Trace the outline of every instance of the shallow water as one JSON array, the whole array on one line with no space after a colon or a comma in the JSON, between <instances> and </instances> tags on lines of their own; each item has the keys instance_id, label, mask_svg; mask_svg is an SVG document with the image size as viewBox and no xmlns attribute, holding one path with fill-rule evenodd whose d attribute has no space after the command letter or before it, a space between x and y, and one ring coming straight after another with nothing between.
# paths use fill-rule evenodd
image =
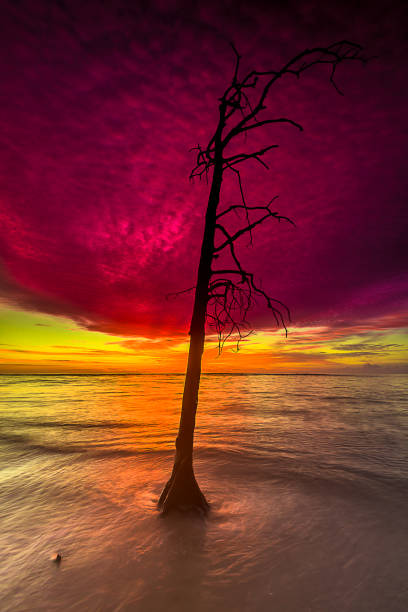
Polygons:
<instances>
[{"instance_id":1,"label":"shallow water","mask_svg":"<svg viewBox=\"0 0 408 612\"><path fill-rule=\"evenodd\" d=\"M408 515L408 386L405 377L263 376L203 376L196 437L196 475L212 507L209 517L158 517L155 504L171 468L183 382L183 376L0 376L1 401L0 452L0 610L5 611L190 611L205 612L214 610L286 612L407 611ZM59 551L64 557L59 567L50 560Z\"/></svg>"}]
</instances>

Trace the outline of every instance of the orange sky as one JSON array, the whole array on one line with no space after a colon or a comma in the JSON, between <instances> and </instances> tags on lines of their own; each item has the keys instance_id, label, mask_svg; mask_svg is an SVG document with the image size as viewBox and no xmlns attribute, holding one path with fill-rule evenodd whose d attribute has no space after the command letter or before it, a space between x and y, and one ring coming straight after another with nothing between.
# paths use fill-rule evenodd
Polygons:
<instances>
[{"instance_id":1,"label":"orange sky","mask_svg":"<svg viewBox=\"0 0 408 612\"><path fill-rule=\"evenodd\" d=\"M173 372L184 373L188 347L188 336L128 337L87 330L68 318L17 310L4 305L0 310L0 373L36 373ZM385 318L367 322L365 328L359 327L336 328L327 326L291 327L287 339L282 330L268 331L258 331L242 342L239 353L233 342L226 345L221 356L218 356L216 337L208 337L203 360L203 372L334 373L359 373L368 374L404 371L408 356L406 327L402 327L402 321L395 321L395 329L390 321Z\"/></svg>"}]
</instances>

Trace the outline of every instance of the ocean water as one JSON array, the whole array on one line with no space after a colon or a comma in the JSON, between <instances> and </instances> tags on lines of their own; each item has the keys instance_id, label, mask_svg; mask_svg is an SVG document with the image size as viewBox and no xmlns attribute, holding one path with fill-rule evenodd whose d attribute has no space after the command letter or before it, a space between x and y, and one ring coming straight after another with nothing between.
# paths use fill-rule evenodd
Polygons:
<instances>
[{"instance_id":1,"label":"ocean water","mask_svg":"<svg viewBox=\"0 0 408 612\"><path fill-rule=\"evenodd\" d=\"M203 376L196 433L195 469L198 480L212 507L208 518L185 516L159 517L156 501L171 469L184 377L175 375L129 376L0 376L0 608L1 612L74 611L206 612L228 610L236 612L383 612L408 611L408 383L403 376L364 377L342 376ZM51 560L59 551L63 558L59 566Z\"/></svg>"}]
</instances>

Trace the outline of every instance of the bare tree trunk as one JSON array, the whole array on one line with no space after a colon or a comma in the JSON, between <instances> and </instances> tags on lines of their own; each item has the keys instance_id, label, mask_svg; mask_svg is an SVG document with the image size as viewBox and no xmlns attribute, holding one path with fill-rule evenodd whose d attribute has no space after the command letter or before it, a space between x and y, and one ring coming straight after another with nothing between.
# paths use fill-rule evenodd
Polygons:
<instances>
[{"instance_id":1,"label":"bare tree trunk","mask_svg":"<svg viewBox=\"0 0 408 612\"><path fill-rule=\"evenodd\" d=\"M173 509L187 510L192 509L206 512L209 506L196 481L193 468L193 445L196 414L201 373L201 364L204 347L205 333L206 312L208 297L208 289L211 276L211 266L214 250L214 240L216 221L216 212L219 201L222 178L222 157L219 153L219 161L215 164L208 204L197 279L194 304L190 329L190 343L179 430L176 442L176 451L172 474L161 495L158 504L164 514Z\"/></svg>"},{"instance_id":2,"label":"bare tree trunk","mask_svg":"<svg viewBox=\"0 0 408 612\"><path fill-rule=\"evenodd\" d=\"M232 44L236 59L234 73L230 83L219 100L219 120L214 134L205 148L197 146L196 164L190 174L190 178L206 176L212 168L213 174L206 215L190 330L190 343L179 430L176 442L176 451L172 474L161 495L159 505L164 513L174 509L196 509L206 512L208 504L195 479L193 467L193 442L205 336L206 313L210 315L218 334L220 351L226 339L236 332L238 337L237 344L244 336L241 331L247 329L246 315L257 297L261 297L271 311L277 324L281 324L287 333L285 319L291 320L289 310L283 303L269 296L254 280L254 275L242 266L233 245L240 237L249 232L252 241L252 230L268 219L283 220L293 223L290 219L273 211L271 207L277 196L273 198L265 205L247 205L244 194L239 165L253 159L268 169L262 156L279 145L274 144L249 152L244 151L224 156L225 147L234 139L268 125L287 124L303 131L300 124L287 117L268 117L261 120L260 115L267 109L266 100L272 87L288 74L300 77L306 70L318 64L327 64L331 66L330 81L337 91L341 93L335 82L335 71L340 63L352 61L368 62L368 58L364 57L361 46L346 40L341 40L327 47L317 47L306 49L294 57L279 70L262 71L252 70L243 77L239 76L240 56ZM216 216L224 170L232 171L237 178L241 197L240 203L229 206ZM231 211L245 213L247 225L230 233L224 223ZM225 249L233 263L225 269L212 270L211 266L214 256ZM222 238L215 248L214 241L216 229ZM257 219L250 221L249 213L258 215ZM237 306L240 314L235 318ZM212 313L206 311L212 307Z\"/></svg>"}]
</instances>

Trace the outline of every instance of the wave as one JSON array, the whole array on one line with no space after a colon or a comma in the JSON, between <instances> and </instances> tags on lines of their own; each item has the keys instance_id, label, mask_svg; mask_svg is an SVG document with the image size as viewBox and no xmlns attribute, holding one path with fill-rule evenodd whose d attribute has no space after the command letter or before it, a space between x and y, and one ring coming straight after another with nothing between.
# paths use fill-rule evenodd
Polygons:
<instances>
[{"instance_id":1,"label":"wave","mask_svg":"<svg viewBox=\"0 0 408 612\"><path fill-rule=\"evenodd\" d=\"M170 454L174 454L173 450L162 449L140 450L133 448L117 448L99 447L91 444L87 446L75 444L48 444L35 441L29 436L23 434L7 433L0 433L0 441L15 445L21 450L28 451L39 451L45 454L82 455L84 459L97 457L104 458L126 456L138 456L152 454L163 455Z\"/></svg>"},{"instance_id":2,"label":"wave","mask_svg":"<svg viewBox=\"0 0 408 612\"><path fill-rule=\"evenodd\" d=\"M238 478L247 477L251 479L301 483L313 488L343 492L347 491L365 494L370 490L384 494L391 489L395 489L406 495L408 494L408 477L382 473L361 467L341 464L330 464L316 460L305 454L297 453L291 454L288 449L276 449L267 451L267 456L262 452L234 449L222 449L207 448L198 450L197 455L207 459L210 466L212 459L218 472L229 471L231 476L235 474Z\"/></svg>"},{"instance_id":3,"label":"wave","mask_svg":"<svg viewBox=\"0 0 408 612\"><path fill-rule=\"evenodd\" d=\"M343 462L329 463L311 453L279 446L274 448L229 446L219 447L202 445L197 447L195 455L201 472L204 466L211 473L217 473L221 477L255 480L290 482L316 489L342 493L349 492L364 494L370 492L385 492L393 489L408 494L408 478L397 474L387 473L357 465L348 465ZM125 457L142 457L153 460L166 457L170 460L174 453L173 448L147 448L139 449L131 445L120 448L114 441L111 447L106 442L96 443L50 443L36 439L26 433L7 432L0 432L0 440L8 451L22 453L38 453L48 455L74 455L80 460L105 459ZM134 427L134 424L105 421L97 423L86 423L84 427ZM43 427L83 427L85 423L58 423L43 421ZM37 427L38 423L32 425Z\"/></svg>"},{"instance_id":4,"label":"wave","mask_svg":"<svg viewBox=\"0 0 408 612\"><path fill-rule=\"evenodd\" d=\"M114 421L45 421L30 419L26 420L9 418L3 418L3 426L14 427L51 428L63 428L79 430L84 429L119 429L142 428L148 428L149 424L132 422Z\"/></svg>"}]
</instances>

